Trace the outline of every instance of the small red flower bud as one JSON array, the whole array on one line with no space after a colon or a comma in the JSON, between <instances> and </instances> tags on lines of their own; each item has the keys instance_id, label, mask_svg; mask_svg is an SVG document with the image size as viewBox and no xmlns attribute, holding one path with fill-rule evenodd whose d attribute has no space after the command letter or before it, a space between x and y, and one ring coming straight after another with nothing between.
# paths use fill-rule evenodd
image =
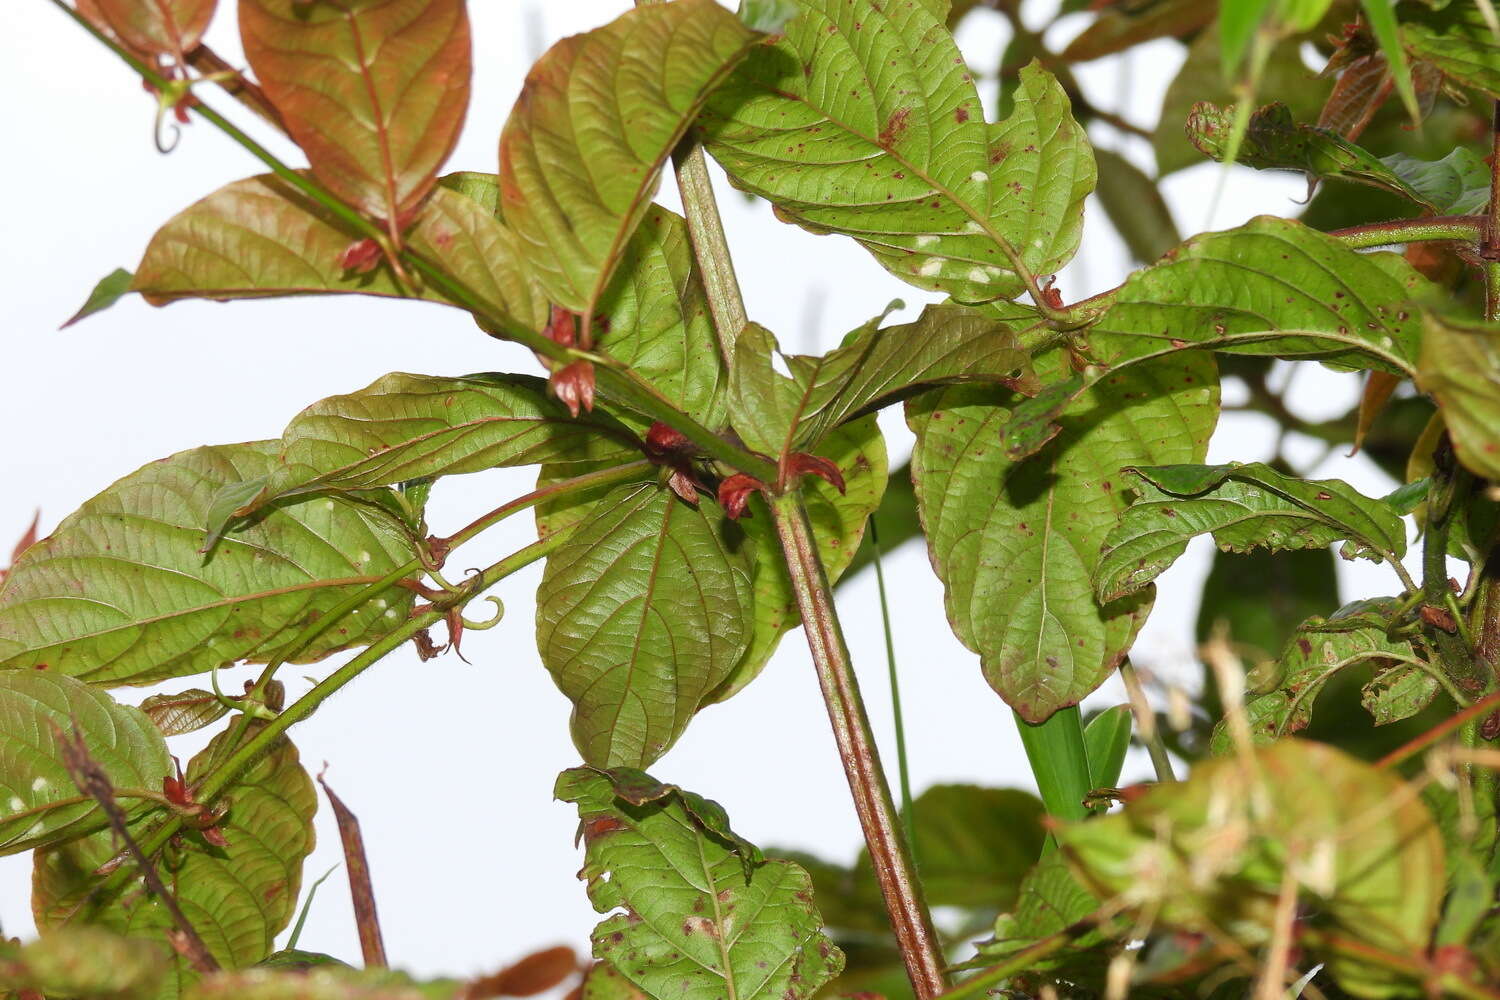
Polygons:
<instances>
[{"instance_id":1,"label":"small red flower bud","mask_svg":"<svg viewBox=\"0 0 1500 1000\"><path fill-rule=\"evenodd\" d=\"M718 501L730 518L736 520L745 512L751 494L758 491L765 492L768 488L763 481L743 473L736 473L721 481L718 491Z\"/></svg>"},{"instance_id":2,"label":"small red flower bud","mask_svg":"<svg viewBox=\"0 0 1500 1000\"><path fill-rule=\"evenodd\" d=\"M806 453L794 453L788 457L786 467L789 478L794 480L805 475L815 475L831 484L841 493L845 493L845 481L838 467L828 459Z\"/></svg>"},{"instance_id":3,"label":"small red flower bud","mask_svg":"<svg viewBox=\"0 0 1500 1000\"><path fill-rule=\"evenodd\" d=\"M554 371L551 377L551 387L555 397L567 406L572 416L577 417L581 411L592 411L595 391L595 373L591 362L578 360Z\"/></svg>"},{"instance_id":4,"label":"small red flower bud","mask_svg":"<svg viewBox=\"0 0 1500 1000\"><path fill-rule=\"evenodd\" d=\"M382 251L380 246L375 240L367 238L351 244L342 252L338 262L343 269L360 274L370 273L378 266L382 258Z\"/></svg>"},{"instance_id":5,"label":"small red flower bud","mask_svg":"<svg viewBox=\"0 0 1500 1000\"><path fill-rule=\"evenodd\" d=\"M551 307L549 323L543 331L543 335L563 346L571 347L575 345L577 338L577 315L555 305Z\"/></svg>"},{"instance_id":6,"label":"small red flower bud","mask_svg":"<svg viewBox=\"0 0 1500 1000\"><path fill-rule=\"evenodd\" d=\"M650 457L659 460L667 460L693 454L696 450L691 441L683 434L663 422L656 421L649 427L645 440L645 449Z\"/></svg>"}]
</instances>

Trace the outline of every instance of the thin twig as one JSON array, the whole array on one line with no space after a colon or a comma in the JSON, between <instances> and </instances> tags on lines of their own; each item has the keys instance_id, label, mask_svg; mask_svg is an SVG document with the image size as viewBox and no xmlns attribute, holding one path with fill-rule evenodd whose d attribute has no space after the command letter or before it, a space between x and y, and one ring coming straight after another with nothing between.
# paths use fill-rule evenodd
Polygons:
<instances>
[{"instance_id":1,"label":"thin twig","mask_svg":"<svg viewBox=\"0 0 1500 1000\"><path fill-rule=\"evenodd\" d=\"M317 779L327 796L335 814L343 849L358 933L365 967L383 969L388 967L367 855L358 818L334 792L325 780L327 766L326 762Z\"/></svg>"},{"instance_id":2,"label":"thin twig","mask_svg":"<svg viewBox=\"0 0 1500 1000\"><path fill-rule=\"evenodd\" d=\"M1177 781L1173 767L1155 716L1133 663L1128 656L1123 659L1119 668L1135 718L1140 739L1147 749L1159 782Z\"/></svg>"},{"instance_id":3,"label":"thin twig","mask_svg":"<svg viewBox=\"0 0 1500 1000\"><path fill-rule=\"evenodd\" d=\"M166 909L175 927L167 936L173 947L200 973L219 972L220 966L178 904L175 897L162 881L154 865L132 836L125 817L115 801L114 788L108 775L91 756L75 719L69 736L54 725L55 736L61 751L63 764L80 791L94 799L108 818L111 827L136 862L148 889Z\"/></svg>"},{"instance_id":4,"label":"thin twig","mask_svg":"<svg viewBox=\"0 0 1500 1000\"><path fill-rule=\"evenodd\" d=\"M285 122L280 113L261 87L249 79L205 44L201 44L186 53L186 63L203 76L214 80L223 91L233 97L284 136L290 136Z\"/></svg>"}]
</instances>

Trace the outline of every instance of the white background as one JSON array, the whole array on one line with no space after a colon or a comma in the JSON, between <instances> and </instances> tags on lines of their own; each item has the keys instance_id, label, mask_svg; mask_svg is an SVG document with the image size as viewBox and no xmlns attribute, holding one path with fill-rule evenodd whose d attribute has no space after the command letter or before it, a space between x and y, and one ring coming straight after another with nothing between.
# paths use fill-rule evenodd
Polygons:
<instances>
[{"instance_id":1,"label":"white background","mask_svg":"<svg viewBox=\"0 0 1500 1000\"><path fill-rule=\"evenodd\" d=\"M484 370L538 370L526 351L485 338L461 313L434 305L346 297L151 308L132 298L68 331L57 331L99 278L120 265L132 270L154 228L195 200L259 167L245 152L202 121L187 127L171 156L151 146L153 102L123 65L47 2L8 3L0 43L5 211L0 260L0 559L40 508L44 533L84 500L145 462L195 445L274 437L299 408L323 396L355 390L390 370L452 375ZM540 665L533 644L534 567L500 589L509 613L500 628L466 638L467 665L450 656L423 664L406 650L379 664L292 733L311 770L328 761L330 782L362 819L392 961L418 974L469 974L491 969L530 949L564 941L584 948L594 917L576 873L572 808L550 798L555 774L578 761L567 735L568 705ZM790 634L764 676L731 703L706 710L653 773L722 801L740 832L759 844L794 846L849 861L860 843L858 830L800 633ZM915 787L953 780L1033 788L1008 710L983 682L975 656L956 643L945 623L940 588L919 545L887 557ZM919 308L925 295L893 280L850 240L805 235L721 184L720 197L751 316L779 333L785 350L824 350L895 297ZM449 168L494 171L498 133L528 65L553 40L603 23L623 11L626 0L474 1L475 77L467 132ZM1160 675L1193 684L1192 622L1209 550L1200 544L1163 579L1156 610L1137 648L1136 661ZM1181 47L1167 41L1082 67L1078 76L1096 104L1153 127L1163 91L1183 59ZM841 587L838 598L863 686L894 779L889 696L872 573ZM440 534L530 487L527 470L503 470L445 482L435 491L429 519ZM1058 279L1069 301L1118 283L1130 265L1120 243L1092 201L1082 254ZM1301 178L1234 171L1212 221L1220 229L1262 212L1296 214ZM356 960L359 953L341 873L318 896L300 946ZM1204 229L1220 169L1207 163L1172 177L1165 190L1183 232ZM1008 31L997 13L977 12L959 34L987 101ZM6 934L30 936L27 857L0 859L0 921ZM1226 414L1210 460L1265 458L1269 425L1255 416ZM1355 379L1308 367L1297 383L1310 417L1342 412L1358 391ZM524 516L487 535L468 564L481 564L531 541ZM1315 469L1376 493L1391 485L1367 462L1334 457ZM340 861L337 835L325 805L305 883ZM1345 599L1390 591L1383 569L1342 566ZM299 155L210 88L203 94L294 163ZM232 3L225 2L208 40L239 65ZM1149 147L1099 125L1091 138L1151 168ZM883 419L895 467L911 446L898 411ZM1049 34L1055 52L1088 21L1074 15ZM1147 775L1142 754L1133 752L1127 778ZM307 688L295 671L284 671L292 698ZM1112 682L1089 705L1123 700ZM1321 447L1294 441L1296 452L1317 463ZM1028 18L1042 24L1049 3L1028 5ZM186 757L202 742L187 738L178 749ZM661 200L676 206L669 179Z\"/></svg>"}]
</instances>

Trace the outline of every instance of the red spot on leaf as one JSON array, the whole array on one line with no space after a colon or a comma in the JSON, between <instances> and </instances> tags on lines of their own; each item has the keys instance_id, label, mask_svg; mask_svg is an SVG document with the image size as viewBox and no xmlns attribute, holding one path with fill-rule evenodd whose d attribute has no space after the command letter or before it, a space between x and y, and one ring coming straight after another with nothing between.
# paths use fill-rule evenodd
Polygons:
<instances>
[{"instance_id":1,"label":"red spot on leaf","mask_svg":"<svg viewBox=\"0 0 1500 1000\"><path fill-rule=\"evenodd\" d=\"M899 142L908 127L907 123L910 115L910 108L897 108L889 117L877 138L878 143L881 147L889 149Z\"/></svg>"}]
</instances>

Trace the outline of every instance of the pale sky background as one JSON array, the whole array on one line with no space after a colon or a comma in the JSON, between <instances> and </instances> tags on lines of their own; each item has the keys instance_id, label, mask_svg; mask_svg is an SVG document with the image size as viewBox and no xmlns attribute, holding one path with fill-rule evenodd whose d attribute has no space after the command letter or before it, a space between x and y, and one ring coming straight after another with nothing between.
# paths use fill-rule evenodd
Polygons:
<instances>
[{"instance_id":1,"label":"pale sky background","mask_svg":"<svg viewBox=\"0 0 1500 1000\"><path fill-rule=\"evenodd\" d=\"M162 157L151 145L153 103L125 67L45 0L11 0L0 36L0 124L7 139L0 180L8 199L0 260L0 457L0 552L6 552L40 507L44 533L91 495L150 460L201 444L274 437L297 410L320 397L356 390L390 370L456 375L487 370L539 371L528 351L484 337L463 313L436 305L344 297L150 308L134 297L64 333L56 329L114 267L134 268L152 232L175 213L223 184L260 170L248 154L202 121L185 128L176 151ZM556 773L579 762L566 732L569 706L540 665L534 645L535 566L500 587L508 616L499 628L465 638L469 666L452 656L421 664L409 649L387 658L291 733L311 771L328 761L330 782L362 820L391 961L415 973L463 975L490 970L533 948L566 942L584 950L595 917L577 880L574 809L550 797ZM861 840L801 633L794 632L759 681L729 703L706 710L653 773L724 803L738 831L759 844L798 847L850 862ZM946 626L940 586L920 546L908 546L887 558L915 788L952 780L1034 788L1008 711ZM786 350L825 350L895 297L906 299L909 317L927 297L890 277L850 240L804 234L720 184L720 198L751 316L777 332ZM530 62L557 38L603 24L627 7L627 0L473 0L476 77L466 133L447 169L495 170L497 136ZM1210 550L1203 539L1162 579L1156 609L1135 651L1141 665L1193 684L1192 624ZM1093 101L1149 128L1183 52L1165 41L1077 70ZM895 782L889 695L872 572L839 589L839 602L869 708ZM434 493L428 519L440 534L532 486L530 470L503 470L445 481ZM1120 242L1092 201L1081 255L1058 279L1069 301L1118 283L1130 266ZM1236 169L1213 221L1221 229L1260 213L1295 214L1302 180ZM342 872L320 890L300 946L357 961L359 952ZM1173 176L1165 190L1183 232L1203 229L1219 168L1207 163ZM29 855L0 859L0 923L7 935L30 936ZM1297 383L1309 417L1340 413L1358 394L1357 380L1309 366ZM1009 32L998 14L983 11L967 19L958 38L975 71L992 75ZM1268 420L1226 415L1209 460L1265 458L1270 445ZM519 516L483 538L462 565L480 565L532 540L530 519ZM1314 470L1377 494L1392 486L1367 460L1333 456ZM1341 563L1345 600L1391 592L1387 569ZM342 859L327 803L318 814L319 847L305 868L305 885ZM208 41L231 62L242 65L231 3L224 2ZM289 160L299 154L209 87L204 96ZM1090 137L1151 169L1149 146L1096 125ZM882 418L894 468L911 449L898 407ZM1057 51L1088 22L1081 14L1060 22L1048 37ZM1086 703L1098 707L1124 700L1113 682ZM308 688L296 669L283 671L292 699ZM1133 751L1126 778L1147 776L1144 754ZM203 743L191 736L173 743L184 760ZM1323 448L1305 440L1293 446L1313 462ZM1044 21L1046 2L1027 5L1032 24ZM115 696L135 704L150 691L122 689ZM201 676L163 686L168 691L202 684ZM660 200L678 206L669 179Z\"/></svg>"}]
</instances>

